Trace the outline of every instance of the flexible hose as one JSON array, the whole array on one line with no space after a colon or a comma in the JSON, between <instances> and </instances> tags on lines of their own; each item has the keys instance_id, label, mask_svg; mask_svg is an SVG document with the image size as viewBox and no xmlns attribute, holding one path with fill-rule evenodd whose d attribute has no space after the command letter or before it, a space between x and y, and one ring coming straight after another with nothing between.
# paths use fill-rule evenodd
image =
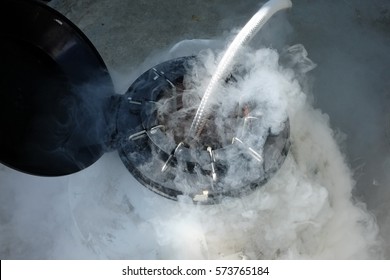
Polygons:
<instances>
[{"instance_id":1,"label":"flexible hose","mask_svg":"<svg viewBox=\"0 0 390 280\"><path fill-rule=\"evenodd\" d=\"M251 18L234 39L228 48L217 67L217 68L209 83L208 87L207 87L192 123L189 132L189 138L195 138L199 136L209 115L210 102L208 102L211 95L217 90L221 83L221 81L224 81L227 75L231 70L234 58L241 46L250 41L273 14L283 9L290 8L293 3L289 0L270 0L264 4L258 12Z\"/></svg>"}]
</instances>

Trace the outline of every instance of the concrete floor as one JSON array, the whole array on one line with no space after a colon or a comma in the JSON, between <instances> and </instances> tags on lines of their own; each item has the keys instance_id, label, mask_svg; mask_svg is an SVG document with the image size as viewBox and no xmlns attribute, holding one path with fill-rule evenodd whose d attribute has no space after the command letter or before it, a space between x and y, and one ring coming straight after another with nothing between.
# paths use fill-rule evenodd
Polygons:
<instances>
[{"instance_id":1,"label":"concrete floor","mask_svg":"<svg viewBox=\"0 0 390 280\"><path fill-rule=\"evenodd\" d=\"M241 25L247 20L248 16L254 12L259 5L258 1L245 1L245 4L234 1L224 1L220 0L212 1L162 1L152 0L122 1L118 0L80 1L51 1L50 5L65 15L79 26L91 40L103 57L109 68L118 71L127 71L131 68L137 68L148 57L153 54L169 47L180 40L186 39L213 38L222 36L224 32Z\"/></svg>"},{"instance_id":2,"label":"concrete floor","mask_svg":"<svg viewBox=\"0 0 390 280\"><path fill-rule=\"evenodd\" d=\"M340 144L354 173L354 177L357 182L356 196L366 203L369 210L376 215L382 237L386 240L387 248L386 258L390 258L390 208L388 204L390 198L390 82L390 1L382 0L360 0L326 1L295 0L291 11L273 18L258 37L251 43L255 46L264 45L279 48L301 42L309 52L309 56L318 66L311 74L311 83L309 87L314 106L328 114L332 126L340 139ZM175 0L160 1L154 0L135 0L131 1L111 0L52 0L49 5L61 12L77 25L93 43L105 61L117 85L117 91L121 92L128 86L123 80L130 81L135 73L141 73L161 58L162 51L168 49L182 39L207 39L226 38L232 29L241 27L260 6L261 2L253 0L242 1L224 0L205 1ZM22 251L14 253L7 252L4 256L35 258L44 257ZM10 194L0 189L4 200ZM8 209L2 209L5 217Z\"/></svg>"}]
</instances>

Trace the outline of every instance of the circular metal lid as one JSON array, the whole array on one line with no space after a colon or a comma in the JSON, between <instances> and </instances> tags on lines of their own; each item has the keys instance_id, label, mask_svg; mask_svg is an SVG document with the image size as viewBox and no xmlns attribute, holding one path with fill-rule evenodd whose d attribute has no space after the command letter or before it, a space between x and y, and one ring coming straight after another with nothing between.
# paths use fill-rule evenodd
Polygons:
<instances>
[{"instance_id":1,"label":"circular metal lid","mask_svg":"<svg viewBox=\"0 0 390 280\"><path fill-rule=\"evenodd\" d=\"M94 163L103 154L107 144L107 121L105 116L107 100L113 92L113 85L104 62L93 45L77 27L61 14L44 4L36 1L7 0L2 2L0 12L0 35L2 39L0 46L0 125L1 132L0 143L0 162L13 168L30 174L48 176L56 176L74 173Z\"/></svg>"}]
</instances>

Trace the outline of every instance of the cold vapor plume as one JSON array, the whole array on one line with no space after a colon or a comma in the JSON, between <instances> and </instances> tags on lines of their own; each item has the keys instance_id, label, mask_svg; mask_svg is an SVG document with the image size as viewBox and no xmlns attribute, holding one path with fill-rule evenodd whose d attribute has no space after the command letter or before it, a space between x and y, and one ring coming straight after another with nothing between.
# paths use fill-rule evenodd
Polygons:
<instances>
[{"instance_id":1,"label":"cold vapor plume","mask_svg":"<svg viewBox=\"0 0 390 280\"><path fill-rule=\"evenodd\" d=\"M137 186L127 189L129 174L113 175L116 179L107 186L108 179L100 180L108 174L96 174L94 186L102 190L90 196L91 191L84 187L81 196L78 190L88 184L84 179L73 177L70 183L70 192L74 209L75 216L85 237L98 230L90 239L96 251L104 251L103 257L113 258L119 251L128 258L138 258L141 251L145 258L180 259L248 258L253 259L309 259L364 259L381 257L381 244L375 219L365 208L364 204L354 199L352 193L355 183L349 168L335 138L335 134L329 126L329 117L311 106L301 86L306 73L314 67L302 45L295 45L279 53L275 50L267 48L245 50L240 57L240 63L246 71L235 85L225 89L219 105L219 115L230 108L239 100L253 100L275 110L270 112L260 106L261 110L270 114L263 120L277 132L281 122L287 114L290 120L292 145L288 156L281 168L268 183L251 194L238 199L227 199L216 205L191 205L184 198L178 202L169 201L146 190L140 194ZM199 53L201 64L186 78L201 89L218 61L219 53L209 50ZM86 217L95 211L104 212L106 217L117 217L112 221L100 224L98 220L91 224ZM136 236L141 233L133 228L139 228L148 232L141 242ZM103 202L90 209L84 206L86 199L95 205L97 200ZM222 117L217 123L220 133L224 132L224 122ZM129 249L138 244L137 249L126 250L119 245L125 241ZM134 233L131 244L127 240L126 231ZM232 171L237 168L233 159L231 160Z\"/></svg>"},{"instance_id":2,"label":"cold vapor plume","mask_svg":"<svg viewBox=\"0 0 390 280\"><path fill-rule=\"evenodd\" d=\"M186 196L179 197L179 201L168 200L143 187L127 170L116 152L105 153L99 161L82 171L62 178L45 178L29 176L0 165L0 258L86 259L369 259L390 258L388 249L390 226L388 201L390 181L388 174L389 163L388 80L386 76L389 71L389 1L325 1L293 1L294 7L288 14L281 14L272 19L250 45L240 51L230 78L214 98L214 114L208 124L212 132L210 138L216 146L231 144L232 137L241 132L240 119L233 118L235 110L246 104L257 104L251 112L261 121L255 137L242 132L246 140L260 152L266 133L279 133L288 118L290 127L290 148L286 159L277 172L262 186L238 198L227 197L215 205L200 205L189 203ZM197 40L192 38L216 38L198 32L190 38L180 33L182 39L169 51L153 53L140 66L137 62L130 75L118 73L113 77L118 92L122 93L142 72L159 63L175 57L196 55L197 61L185 76L187 111L178 111L170 126L180 125L179 119L195 109L229 42L237 34L236 30L217 38ZM237 28L237 23L244 23L252 13L243 12L248 6L236 1L221 1L219 12L223 28ZM239 185L242 179L257 175L256 159L250 158L244 167L233 153L229 158L226 179L230 185ZM100 27L109 35L110 25L106 22L104 27L93 25L86 16L81 21L92 37ZM109 62L124 61L121 50L111 57L100 39L95 41ZM177 187L185 191L189 187L178 173ZM185 126L180 131L185 133L189 127ZM145 32L152 42L154 37ZM77 8L70 13L76 15Z\"/></svg>"}]
</instances>

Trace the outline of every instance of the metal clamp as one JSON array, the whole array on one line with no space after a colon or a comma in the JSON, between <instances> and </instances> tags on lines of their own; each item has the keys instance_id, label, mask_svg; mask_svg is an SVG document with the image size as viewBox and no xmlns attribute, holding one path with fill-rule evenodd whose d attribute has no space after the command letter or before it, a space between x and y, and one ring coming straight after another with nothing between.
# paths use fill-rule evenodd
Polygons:
<instances>
[{"instance_id":1,"label":"metal clamp","mask_svg":"<svg viewBox=\"0 0 390 280\"><path fill-rule=\"evenodd\" d=\"M161 172L165 172L167 170L170 163L175 156L175 155L180 148L184 145L184 142L180 142L176 147L171 153L167 160L164 164L161 170Z\"/></svg>"},{"instance_id":2,"label":"metal clamp","mask_svg":"<svg viewBox=\"0 0 390 280\"><path fill-rule=\"evenodd\" d=\"M238 143L240 147L241 147L250 155L256 160L260 163L263 163L263 156L261 155L257 152L251 147L250 147L246 144L240 139L236 137L235 136L232 140L232 144Z\"/></svg>"},{"instance_id":3,"label":"metal clamp","mask_svg":"<svg viewBox=\"0 0 390 280\"><path fill-rule=\"evenodd\" d=\"M211 147L208 147L207 149L207 153L208 152L210 156L210 160L212 172L212 179L214 182L217 181L217 176L215 166L215 161L214 152L213 152Z\"/></svg>"},{"instance_id":4,"label":"metal clamp","mask_svg":"<svg viewBox=\"0 0 390 280\"><path fill-rule=\"evenodd\" d=\"M136 140L141 138L145 136L148 132L152 134L155 134L157 130L162 128L165 129L165 126L163 125L157 125L152 127L148 130L144 130L137 132L133 134L128 137L128 140Z\"/></svg>"}]
</instances>

